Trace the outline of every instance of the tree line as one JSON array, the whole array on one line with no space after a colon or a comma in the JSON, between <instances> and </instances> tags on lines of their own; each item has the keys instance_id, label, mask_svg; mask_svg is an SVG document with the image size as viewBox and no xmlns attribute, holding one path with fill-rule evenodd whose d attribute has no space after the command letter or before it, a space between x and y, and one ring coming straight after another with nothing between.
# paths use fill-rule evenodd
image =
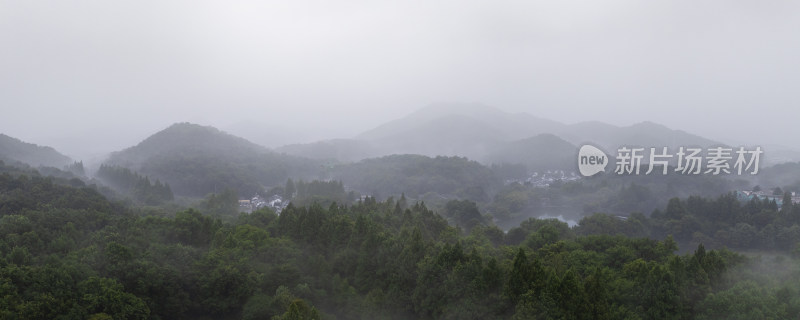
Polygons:
<instances>
[{"instance_id":1,"label":"tree line","mask_svg":"<svg viewBox=\"0 0 800 320\"><path fill-rule=\"evenodd\" d=\"M496 227L474 224L469 230L449 224L447 219L419 202L412 204L390 198L382 202L370 197L348 205L290 205L278 215L268 209L219 218L191 208L172 213L153 212L109 200L90 187L64 185L40 176L0 174L0 317L6 319L462 319L684 319L793 318L800 316L796 259L768 260L784 279L762 279L754 268L761 261L723 249L708 250L701 243L682 255L673 237L657 240L601 229L588 232L589 223L573 229L556 220L527 220L507 233ZM451 204L451 218L472 221L474 208L467 202ZM674 205L662 213L668 220L682 219L687 215ZM694 200L681 204L687 212L719 202L706 201L698 208Z\"/></svg>"}]
</instances>

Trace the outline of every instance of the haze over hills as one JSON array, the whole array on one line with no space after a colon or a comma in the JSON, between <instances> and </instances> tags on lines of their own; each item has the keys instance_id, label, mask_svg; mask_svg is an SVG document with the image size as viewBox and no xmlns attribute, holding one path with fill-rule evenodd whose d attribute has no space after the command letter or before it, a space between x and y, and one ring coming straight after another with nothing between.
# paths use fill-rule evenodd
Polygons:
<instances>
[{"instance_id":1,"label":"haze over hills","mask_svg":"<svg viewBox=\"0 0 800 320\"><path fill-rule=\"evenodd\" d=\"M0 134L0 160L11 162L17 161L25 163L32 166L47 166L59 168L68 165L72 163L72 159L60 153L51 147L38 145L22 141L16 138L11 137L4 134Z\"/></svg>"},{"instance_id":2,"label":"haze over hills","mask_svg":"<svg viewBox=\"0 0 800 320\"><path fill-rule=\"evenodd\" d=\"M489 195L490 190L499 186L500 181L489 168L469 159L458 157L431 157L408 154L404 155L394 155L364 160L356 163L340 165L333 168L331 174L333 178L341 180L349 187L369 195L382 197L395 196L403 193L414 198L419 198L429 194L439 198L465 198L477 201L485 201L490 199Z\"/></svg>"},{"instance_id":3,"label":"haze over hills","mask_svg":"<svg viewBox=\"0 0 800 320\"><path fill-rule=\"evenodd\" d=\"M473 119L479 122L504 140L522 139L543 133L550 133L560 131L565 125L555 121L539 118L526 113L509 113L496 108L480 104L433 104L415 111L407 116L384 124L360 134L355 138L369 140L383 140L405 134L411 131L416 131L420 128L424 128L430 122L453 116L460 116Z\"/></svg>"},{"instance_id":4,"label":"haze over hills","mask_svg":"<svg viewBox=\"0 0 800 320\"><path fill-rule=\"evenodd\" d=\"M210 153L234 155L252 153L266 153L271 152L266 148L245 139L224 132L210 126L205 126L188 123L176 123L167 128L152 135L136 145L110 155L109 162L121 165L136 165L155 157L171 153L181 153L187 155Z\"/></svg>"},{"instance_id":5,"label":"haze over hills","mask_svg":"<svg viewBox=\"0 0 800 320\"><path fill-rule=\"evenodd\" d=\"M385 151L395 153L420 154L431 156L443 155L448 156L458 155L476 159L482 157L494 146L509 139L505 133L483 120L465 115L452 114L439 117L418 124L406 123L410 126L405 130L392 134L385 135L373 140L368 140L378 145Z\"/></svg>"},{"instance_id":6,"label":"haze over hills","mask_svg":"<svg viewBox=\"0 0 800 320\"><path fill-rule=\"evenodd\" d=\"M682 146L695 146L706 147L722 143L679 130L675 130L650 121L645 121L628 126L620 127L599 122L586 122L569 125L561 131L556 134L575 144L592 143L609 150L615 150L621 145L649 147L668 147L672 149Z\"/></svg>"},{"instance_id":7,"label":"haze over hills","mask_svg":"<svg viewBox=\"0 0 800 320\"><path fill-rule=\"evenodd\" d=\"M577 147L570 143L555 135L549 134L540 134L532 137L513 141L501 144L485 156L482 160L492 163L524 164L528 170L540 171L557 169L560 170L570 171L575 169L575 158Z\"/></svg>"},{"instance_id":8,"label":"haze over hills","mask_svg":"<svg viewBox=\"0 0 800 320\"><path fill-rule=\"evenodd\" d=\"M360 169L383 167L401 163L388 155L417 155L425 157L402 158L402 164L415 168L425 168L436 157L463 157L484 165L497 164L524 165L522 171L574 170L577 145L590 142L611 152L620 146L666 147L689 146L709 147L720 143L679 130L674 130L652 122L644 122L622 127L596 122L589 122L567 125L521 113L515 114L480 105L433 105L360 134L355 139L333 139L304 144L287 145L273 150L214 128L187 123L176 124L153 135L134 146L112 154L105 164L127 167L140 174L160 179L171 186L176 195L200 196L230 188L247 195L284 184L287 179L345 179L344 183L363 191L384 188L381 181L367 179L363 176L373 174ZM458 181L458 174L441 178L448 181ZM447 158L444 163L459 163L457 158ZM459 188L442 188L451 193L459 193ZM374 159L372 163L360 163L366 159Z\"/></svg>"},{"instance_id":9,"label":"haze over hills","mask_svg":"<svg viewBox=\"0 0 800 320\"><path fill-rule=\"evenodd\" d=\"M238 191L243 196L263 191L263 188L282 184L290 177L318 176L319 168L315 162L302 158L280 154L242 138L231 135L212 127L179 122L149 137L137 145L112 154L105 163L126 167L148 176L158 178L168 183L177 195L203 196L208 193L221 191L228 188Z\"/></svg>"},{"instance_id":10,"label":"haze over hills","mask_svg":"<svg viewBox=\"0 0 800 320\"><path fill-rule=\"evenodd\" d=\"M537 153L556 159L567 159L575 155L575 146L588 142L610 152L621 146L666 147L691 146L707 147L721 143L679 130L674 130L653 122L644 122L622 127L599 122L585 122L574 124L565 124L524 113L511 113L495 108L478 104L434 104L396 120L385 123L362 133L351 139L328 140L324 143L296 144L276 149L291 154L323 159L336 159L340 161L349 161L392 154L407 154L463 156L486 163L509 161L516 163L538 162L533 164L538 167L544 163L564 164L560 161L542 161L527 158ZM544 138L532 139L543 134L550 135L549 143L538 145L536 141ZM533 146L539 149L526 151L519 149Z\"/></svg>"},{"instance_id":11,"label":"haze over hills","mask_svg":"<svg viewBox=\"0 0 800 320\"><path fill-rule=\"evenodd\" d=\"M302 143L311 143L316 141L334 136L332 133L324 137L307 132L306 128L292 127L277 115L273 118L261 120L255 119L237 122L233 124L217 127L226 132L246 139L252 142L268 148L276 148L281 146Z\"/></svg>"},{"instance_id":12,"label":"haze over hills","mask_svg":"<svg viewBox=\"0 0 800 320\"><path fill-rule=\"evenodd\" d=\"M353 139L333 139L301 144L293 144L282 146L275 150L279 152L314 159L327 160L345 162L353 162L377 156L385 153L376 143L369 141Z\"/></svg>"},{"instance_id":13,"label":"haze over hills","mask_svg":"<svg viewBox=\"0 0 800 320\"><path fill-rule=\"evenodd\" d=\"M407 192L409 196L418 197L430 193L440 197L444 195L486 200L489 189L497 187L500 181L494 175L491 169L471 160L461 157L429 157L421 155L401 155L376 158L348 164L336 164L278 153L239 137L234 136L212 127L180 122L156 133L134 146L112 154L105 164L132 169L136 173L166 182L176 195L199 197L232 189L241 197L248 197L256 193L264 195L270 188L283 186L290 177L295 180L334 179L341 180L352 190L372 195L393 195ZM326 142L319 142L318 146L322 148Z\"/></svg>"}]
</instances>

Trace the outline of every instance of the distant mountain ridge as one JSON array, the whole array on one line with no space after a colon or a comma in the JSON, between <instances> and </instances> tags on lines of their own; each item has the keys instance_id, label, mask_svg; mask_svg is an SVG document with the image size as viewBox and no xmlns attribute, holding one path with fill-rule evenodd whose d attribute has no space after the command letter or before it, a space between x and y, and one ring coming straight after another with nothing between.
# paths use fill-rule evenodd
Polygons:
<instances>
[{"instance_id":1,"label":"distant mountain ridge","mask_svg":"<svg viewBox=\"0 0 800 320\"><path fill-rule=\"evenodd\" d=\"M661 147L667 147L675 149L681 146L693 146L708 147L722 143L679 130L671 129L663 125L648 121L632 124L634 125L620 127L600 122L583 122L567 126L564 130L555 134L575 144L590 143L596 144L605 148L609 151L615 150L620 146Z\"/></svg>"},{"instance_id":2,"label":"distant mountain ridge","mask_svg":"<svg viewBox=\"0 0 800 320\"><path fill-rule=\"evenodd\" d=\"M456 116L472 119L483 123L487 129L501 136L505 140L514 140L521 139L544 133L550 133L561 130L565 125L558 122L541 118L525 113L509 113L496 108L480 104L433 104L418 110L405 117L385 123L358 135L355 139L374 140L383 140L410 131L433 121L441 121L442 118Z\"/></svg>"},{"instance_id":3,"label":"distant mountain ridge","mask_svg":"<svg viewBox=\"0 0 800 320\"><path fill-rule=\"evenodd\" d=\"M233 188L242 194L258 192L270 187L281 185L289 177L310 179L328 176L327 166L337 163L353 163L362 160L397 154L413 154L431 157L444 156L466 157L484 164L520 164L533 171L574 169L577 147L586 142L606 149L611 154L620 146L662 147L691 146L707 147L719 143L679 130L674 130L652 122L644 122L622 127L598 122L587 122L568 125L522 113L511 113L479 104L438 104L423 108L402 118L382 124L351 139L334 139L305 144L288 145L272 150L215 128L188 123L177 123L148 137L136 145L111 154L105 164L122 166L169 183L176 195L200 196L226 188Z\"/></svg>"},{"instance_id":4,"label":"distant mountain ridge","mask_svg":"<svg viewBox=\"0 0 800 320\"><path fill-rule=\"evenodd\" d=\"M4 134L0 134L0 160L9 161L11 162L16 161L22 162L32 166L45 166L61 168L72 163L72 159L60 153L51 147L45 146L41 146L31 143L25 142L21 140Z\"/></svg>"},{"instance_id":5,"label":"distant mountain ridge","mask_svg":"<svg viewBox=\"0 0 800 320\"><path fill-rule=\"evenodd\" d=\"M661 147L697 146L708 147L721 143L679 130L674 130L653 122L646 121L628 126L617 126L596 121L568 124L541 118L525 113L509 113L496 108L479 104L458 104L450 103L429 105L406 116L377 126L358 135L352 139L340 139L324 143L298 144L278 148L279 152L315 158L336 159L340 161L351 161L393 154L417 154L429 156L463 156L485 163L512 163L525 164L531 169L558 169L574 167L573 160L579 145L590 143L611 152L622 146ZM357 150L357 156L342 157L343 150Z\"/></svg>"}]
</instances>

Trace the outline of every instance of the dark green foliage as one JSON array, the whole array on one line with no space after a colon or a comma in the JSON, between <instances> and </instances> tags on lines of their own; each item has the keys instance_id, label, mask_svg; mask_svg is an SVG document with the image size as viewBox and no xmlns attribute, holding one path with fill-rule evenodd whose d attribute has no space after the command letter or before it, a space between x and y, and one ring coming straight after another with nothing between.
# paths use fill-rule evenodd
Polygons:
<instances>
[{"instance_id":1,"label":"dark green foliage","mask_svg":"<svg viewBox=\"0 0 800 320\"><path fill-rule=\"evenodd\" d=\"M715 198L691 196L686 199L672 198L663 210L654 210L649 218L637 212L628 216L613 216L599 213L583 218L575 229L578 234L618 234L634 237L649 237L659 239L671 236L679 243L686 246L695 246L701 243L712 248L726 247L740 249L776 250L788 253L800 243L800 205L787 205L779 210L774 201L752 199L746 202L740 202L734 193L728 193ZM509 236L514 236L511 229Z\"/></svg>"},{"instance_id":2,"label":"dark green foliage","mask_svg":"<svg viewBox=\"0 0 800 320\"><path fill-rule=\"evenodd\" d=\"M486 224L486 219L481 214L476 203L468 200L452 200L447 202L445 206L444 215L455 225L463 228L468 231L479 225Z\"/></svg>"},{"instance_id":3,"label":"dark green foliage","mask_svg":"<svg viewBox=\"0 0 800 320\"><path fill-rule=\"evenodd\" d=\"M526 253L521 247L512 261L512 267L504 290L504 296L514 304L519 302L523 295L528 294L535 296L541 294L545 287L546 279L546 275L541 265L538 261L529 262Z\"/></svg>"},{"instance_id":4,"label":"dark green foliage","mask_svg":"<svg viewBox=\"0 0 800 320\"><path fill-rule=\"evenodd\" d=\"M574 229L556 220L527 220L506 234L492 226L476 225L465 234L421 203L409 205L403 197L381 202L369 197L349 205L290 205L278 215L266 208L247 214L218 217L205 211L219 209L236 197L232 191L208 197L205 209L179 211L173 216L137 215L131 209L112 204L91 188L54 184L52 179L4 174L0 175L0 317L4 319L404 319L668 319L797 318L800 314L800 301L796 287L800 282L795 260L777 258L767 266L769 275L759 269L759 261L725 250L707 250L705 245L697 245L695 251L679 256L671 236L662 241L627 236L635 225L647 225L657 230L666 217L649 220L642 215L623 220L610 216L596 216ZM693 198L673 201L669 216L678 220L697 214L700 207L709 214L726 203ZM474 202L454 201L446 209L451 217L473 217L478 210ZM339 182L308 184L297 182L298 193L318 187L342 190ZM743 219L751 217L748 210L770 210L770 203L739 206Z\"/></svg>"}]
</instances>

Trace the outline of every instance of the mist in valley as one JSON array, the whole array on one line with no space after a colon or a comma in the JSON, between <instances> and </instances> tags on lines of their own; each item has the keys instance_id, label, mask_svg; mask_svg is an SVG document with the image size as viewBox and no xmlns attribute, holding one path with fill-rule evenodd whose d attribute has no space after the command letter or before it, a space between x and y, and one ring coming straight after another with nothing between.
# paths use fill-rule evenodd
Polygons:
<instances>
[{"instance_id":1,"label":"mist in valley","mask_svg":"<svg viewBox=\"0 0 800 320\"><path fill-rule=\"evenodd\" d=\"M800 90L799 2L695 1L453 1L437 2L295 1L288 3L249 1L104 2L92 1L0 2L0 255L0 318L261 319L305 318L462 319L592 318L599 319L694 318L787 318L800 316L798 261L800 254ZM714 148L730 148L729 173L712 175L711 161L695 174L683 167L683 148L698 148L709 159ZM604 168L591 176L579 170L579 148L589 144L603 154ZM643 148L642 173L623 172L621 147ZM650 148L664 147L674 155L649 174ZM736 150L763 151L757 164L738 163ZM62 286L56 289L36 281L47 278Z\"/></svg>"},{"instance_id":2,"label":"mist in valley","mask_svg":"<svg viewBox=\"0 0 800 320\"><path fill-rule=\"evenodd\" d=\"M350 139L435 103L482 104L513 114L521 113L566 124L600 122L622 127L648 121L731 145L750 144L796 147L798 65L794 61L799 48L790 40L798 23L796 2L782 1L756 5L745 2L710 2L701 4L685 1L662 3L569 1L556 3L536 2L526 4L469 2L431 4L422 2L372 4L355 1L324 3L305 1L281 5L238 0L234 5L190 2L130 4L91 2L53 4L3 3L0 37L7 48L0 57L0 102L5 107L0 122L3 134L56 149L77 160L97 159L130 146L178 121L213 126L271 148L330 139Z\"/></svg>"}]
</instances>

